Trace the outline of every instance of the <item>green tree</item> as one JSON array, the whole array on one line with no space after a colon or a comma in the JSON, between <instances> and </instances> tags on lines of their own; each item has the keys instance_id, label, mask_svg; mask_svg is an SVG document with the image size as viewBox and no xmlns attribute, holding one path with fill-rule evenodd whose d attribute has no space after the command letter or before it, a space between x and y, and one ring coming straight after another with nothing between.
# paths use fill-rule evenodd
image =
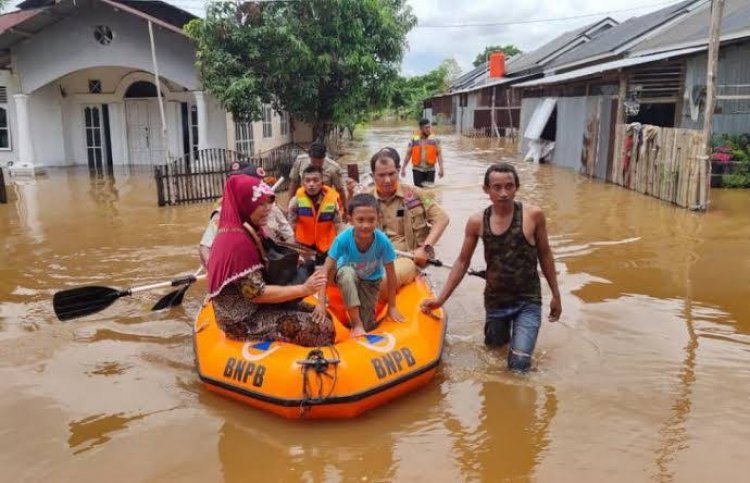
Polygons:
<instances>
[{"instance_id":1,"label":"green tree","mask_svg":"<svg viewBox=\"0 0 750 483\"><path fill-rule=\"evenodd\" d=\"M409 117L419 119L422 114L422 107L424 100L448 90L450 83L461 72L455 70L458 66L454 59L446 59L436 68L424 75L408 77L400 77L395 84L390 103L391 108L400 118Z\"/></svg>"},{"instance_id":2,"label":"green tree","mask_svg":"<svg viewBox=\"0 0 750 483\"><path fill-rule=\"evenodd\" d=\"M498 45L488 46L480 53L478 54L473 62L474 67L477 67L488 60L488 55L492 52L502 51L507 57L511 57L522 53L522 51L512 44L507 45L503 46Z\"/></svg>"},{"instance_id":3,"label":"green tree","mask_svg":"<svg viewBox=\"0 0 750 483\"><path fill-rule=\"evenodd\" d=\"M406 45L406 35L416 23L416 18L404 0L297 0L272 2L244 2L222 1L209 3L205 20L195 20L186 26L186 31L197 43L197 66L201 75L204 89L213 94L236 119L258 120L262 116L261 105L270 102L275 109L287 111L295 118L312 125L316 138L321 139L335 126L347 126L370 111L388 105Z\"/></svg>"}]
</instances>

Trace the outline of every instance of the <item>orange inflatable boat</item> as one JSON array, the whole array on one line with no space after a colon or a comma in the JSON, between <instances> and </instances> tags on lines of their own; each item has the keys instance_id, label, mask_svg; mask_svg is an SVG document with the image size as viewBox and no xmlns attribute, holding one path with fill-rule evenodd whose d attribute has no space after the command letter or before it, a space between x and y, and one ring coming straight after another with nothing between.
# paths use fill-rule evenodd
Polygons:
<instances>
[{"instance_id":1,"label":"orange inflatable boat","mask_svg":"<svg viewBox=\"0 0 750 483\"><path fill-rule=\"evenodd\" d=\"M423 299L432 297L432 292L425 278L420 276L397 293L397 308L406 318L406 322L399 323L387 318L374 330L362 337L350 338L348 328L341 323L346 313L332 295L330 302L336 333L335 345L322 347L303 347L282 342L256 341L241 342L228 339L216 323L211 302L203 305L195 324L195 348L198 374L208 389L236 399L260 409L272 412L287 418L350 418L426 384L434 375L442 355L446 325L445 315L441 310L430 316L421 312L419 305ZM312 304L316 299L307 298Z\"/></svg>"}]
</instances>

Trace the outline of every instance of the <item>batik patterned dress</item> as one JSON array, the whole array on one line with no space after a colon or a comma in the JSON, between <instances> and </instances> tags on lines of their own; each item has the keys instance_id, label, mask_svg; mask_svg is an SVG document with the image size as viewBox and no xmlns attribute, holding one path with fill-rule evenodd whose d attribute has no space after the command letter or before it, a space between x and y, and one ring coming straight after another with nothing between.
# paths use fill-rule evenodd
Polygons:
<instances>
[{"instance_id":1,"label":"batik patterned dress","mask_svg":"<svg viewBox=\"0 0 750 483\"><path fill-rule=\"evenodd\" d=\"M309 347L329 345L334 342L334 331L332 321L328 319L318 324L312 317L313 306L303 302L297 304L296 308L287 308L287 304L260 304L253 302L254 298L262 294L266 286L261 269L257 269L244 276L226 285L219 295L214 297L213 301L216 318L219 325L229 338L240 340L270 340L281 341Z\"/></svg>"}]
</instances>

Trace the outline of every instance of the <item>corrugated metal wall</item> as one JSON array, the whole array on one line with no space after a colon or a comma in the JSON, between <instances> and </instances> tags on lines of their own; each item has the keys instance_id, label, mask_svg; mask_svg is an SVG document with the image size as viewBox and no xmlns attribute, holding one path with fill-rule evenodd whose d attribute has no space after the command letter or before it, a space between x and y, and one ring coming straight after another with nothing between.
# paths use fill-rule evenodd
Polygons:
<instances>
[{"instance_id":1,"label":"corrugated metal wall","mask_svg":"<svg viewBox=\"0 0 750 483\"><path fill-rule=\"evenodd\" d=\"M750 85L750 44L722 47L719 61L718 80L717 85ZM714 114L712 129L715 134L737 134L750 132L750 99L748 100L717 100L717 107L723 112ZM707 54L687 58L685 81L688 94L698 91L693 87L706 85L706 72ZM686 100L683 104L683 113L680 125L681 128L702 129L704 112L701 108L696 120L691 119L690 112L690 103ZM736 93L750 94L750 89L744 88L733 92L727 88L724 93ZM722 90L716 92L721 95Z\"/></svg>"},{"instance_id":2,"label":"corrugated metal wall","mask_svg":"<svg viewBox=\"0 0 750 483\"><path fill-rule=\"evenodd\" d=\"M542 102L544 98L524 98L521 102L520 126L519 133L521 140L518 144L519 148L519 153L523 155L528 151L528 140L523 137L527 127L536 109Z\"/></svg>"},{"instance_id":3,"label":"corrugated metal wall","mask_svg":"<svg viewBox=\"0 0 750 483\"><path fill-rule=\"evenodd\" d=\"M552 160L553 164L579 170L581 162L586 115L586 97L562 97L557 99L557 127L555 145Z\"/></svg>"},{"instance_id":4,"label":"corrugated metal wall","mask_svg":"<svg viewBox=\"0 0 750 483\"><path fill-rule=\"evenodd\" d=\"M468 130L472 130L474 126L474 112L478 105L480 94L478 91L465 94L466 96L466 106L461 107L460 104L457 108L458 117L457 118L457 131L463 134ZM461 95L457 95L456 97L460 99Z\"/></svg>"}]
</instances>

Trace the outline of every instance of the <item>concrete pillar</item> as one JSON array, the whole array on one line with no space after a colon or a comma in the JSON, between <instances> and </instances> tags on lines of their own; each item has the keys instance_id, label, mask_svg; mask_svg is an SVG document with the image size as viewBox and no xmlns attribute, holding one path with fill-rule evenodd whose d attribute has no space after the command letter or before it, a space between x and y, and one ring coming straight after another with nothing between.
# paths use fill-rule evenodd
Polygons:
<instances>
[{"instance_id":1,"label":"concrete pillar","mask_svg":"<svg viewBox=\"0 0 750 483\"><path fill-rule=\"evenodd\" d=\"M198 149L201 150L208 148L208 115L205 95L203 91L194 91L193 93L195 98L197 111L198 123Z\"/></svg>"},{"instance_id":2,"label":"concrete pillar","mask_svg":"<svg viewBox=\"0 0 750 483\"><path fill-rule=\"evenodd\" d=\"M27 94L14 94L18 134L18 166L13 166L14 170L24 171L29 170L33 172L35 161L35 157L32 137L31 132L31 126Z\"/></svg>"}]
</instances>

